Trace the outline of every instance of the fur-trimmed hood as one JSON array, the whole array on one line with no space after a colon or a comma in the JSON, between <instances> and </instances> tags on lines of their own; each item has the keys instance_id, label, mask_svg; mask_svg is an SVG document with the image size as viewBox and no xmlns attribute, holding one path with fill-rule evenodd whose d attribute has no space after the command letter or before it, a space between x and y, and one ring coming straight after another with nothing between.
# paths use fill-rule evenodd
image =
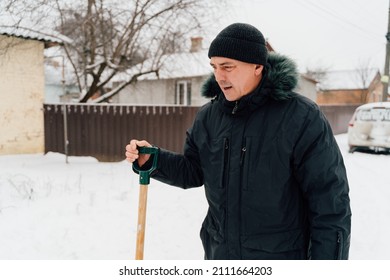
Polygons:
<instances>
[{"instance_id":1,"label":"fur-trimmed hood","mask_svg":"<svg viewBox=\"0 0 390 280\"><path fill-rule=\"evenodd\" d=\"M270 97L276 100L285 100L290 98L292 94L292 90L297 86L299 75L295 62L286 56L271 52L268 57L267 64L263 73L263 79L261 83L261 88L269 92ZM209 77L202 86L201 92L202 96L210 98L217 97L222 92L215 79L214 75L210 75Z\"/></svg>"}]
</instances>

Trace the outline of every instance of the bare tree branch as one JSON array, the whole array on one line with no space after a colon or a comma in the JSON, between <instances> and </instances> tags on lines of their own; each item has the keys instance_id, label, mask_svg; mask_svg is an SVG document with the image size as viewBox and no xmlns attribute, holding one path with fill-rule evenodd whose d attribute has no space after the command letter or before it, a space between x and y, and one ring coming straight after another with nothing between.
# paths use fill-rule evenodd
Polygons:
<instances>
[{"instance_id":1,"label":"bare tree branch","mask_svg":"<svg viewBox=\"0 0 390 280\"><path fill-rule=\"evenodd\" d=\"M156 70L147 70L149 71L141 72L136 74L128 81L123 82L115 88L109 92L108 92L95 100L93 100L97 103L106 102L124 88L128 85L133 83L140 77L144 75L152 73L156 73L156 75L158 71Z\"/></svg>"},{"instance_id":2,"label":"bare tree branch","mask_svg":"<svg viewBox=\"0 0 390 280\"><path fill-rule=\"evenodd\" d=\"M91 98L97 93L112 97L120 91L111 89L106 95L107 87L113 78L138 64L148 60L152 61L149 68L134 74L128 82L133 82L139 77L147 73L157 73L160 65L161 58L164 54L183 50L183 41L193 31L202 28L212 1L202 0L136 0L132 1L92 0L70 1L62 0L3 0L8 13L16 19L16 24L24 24L26 18L35 23L47 26L53 22L56 30L73 40L73 43L64 42L64 51L74 71L75 81L83 94L79 102L91 102ZM108 98L100 98L93 102L99 102ZM214 5L220 5L219 1Z\"/></svg>"}]
</instances>

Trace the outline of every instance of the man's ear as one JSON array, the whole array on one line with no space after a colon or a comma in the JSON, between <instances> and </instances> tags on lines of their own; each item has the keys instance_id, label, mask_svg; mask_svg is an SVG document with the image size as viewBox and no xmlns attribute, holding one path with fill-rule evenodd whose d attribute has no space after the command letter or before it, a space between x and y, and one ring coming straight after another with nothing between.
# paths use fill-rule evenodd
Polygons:
<instances>
[{"instance_id":1,"label":"man's ear","mask_svg":"<svg viewBox=\"0 0 390 280\"><path fill-rule=\"evenodd\" d=\"M263 65L256 65L255 68L255 73L257 76L261 75L262 71L264 67Z\"/></svg>"}]
</instances>

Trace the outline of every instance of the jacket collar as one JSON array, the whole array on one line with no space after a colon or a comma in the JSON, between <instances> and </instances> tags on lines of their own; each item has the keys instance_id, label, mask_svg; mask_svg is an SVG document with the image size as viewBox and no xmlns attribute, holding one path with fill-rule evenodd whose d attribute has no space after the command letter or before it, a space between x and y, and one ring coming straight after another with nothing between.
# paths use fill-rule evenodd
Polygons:
<instances>
[{"instance_id":1,"label":"jacket collar","mask_svg":"<svg viewBox=\"0 0 390 280\"><path fill-rule=\"evenodd\" d=\"M261 105L267 101L269 96L268 91L262 91L264 84L264 80L263 78L258 87L252 92L244 96L236 101L227 101L223 93L218 95L215 99L217 100L221 108L225 113L232 114L238 116L244 116L248 114Z\"/></svg>"}]
</instances>

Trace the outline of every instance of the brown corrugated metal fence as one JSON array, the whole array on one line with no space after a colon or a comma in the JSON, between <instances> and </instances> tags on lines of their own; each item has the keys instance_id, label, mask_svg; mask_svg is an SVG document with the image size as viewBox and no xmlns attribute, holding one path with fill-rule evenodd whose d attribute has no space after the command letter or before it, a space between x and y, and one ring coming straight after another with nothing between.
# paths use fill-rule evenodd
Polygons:
<instances>
[{"instance_id":1,"label":"brown corrugated metal fence","mask_svg":"<svg viewBox=\"0 0 390 280\"><path fill-rule=\"evenodd\" d=\"M118 105L60 104L44 104L45 152L54 152L65 153L65 134L67 134L69 156L92 156L101 161L119 161L124 160L125 147L130 139L147 139L150 143L178 152L182 152L186 131L190 126L199 107L167 106L144 106ZM66 112L66 122L67 132L64 128L64 112Z\"/></svg>"},{"instance_id":2,"label":"brown corrugated metal fence","mask_svg":"<svg viewBox=\"0 0 390 280\"><path fill-rule=\"evenodd\" d=\"M191 125L199 107L173 106L145 106L110 104L44 104L45 152L49 151L62 153L72 156L91 156L96 158L100 161L119 161L124 160L125 147L131 138L144 139L155 145L180 153L182 152L186 131ZM321 106L322 110L331 124L334 134L344 133L347 131L348 123L357 105L344 106ZM67 152L65 152L65 138L68 138ZM64 129L65 119L67 130Z\"/></svg>"}]
</instances>

